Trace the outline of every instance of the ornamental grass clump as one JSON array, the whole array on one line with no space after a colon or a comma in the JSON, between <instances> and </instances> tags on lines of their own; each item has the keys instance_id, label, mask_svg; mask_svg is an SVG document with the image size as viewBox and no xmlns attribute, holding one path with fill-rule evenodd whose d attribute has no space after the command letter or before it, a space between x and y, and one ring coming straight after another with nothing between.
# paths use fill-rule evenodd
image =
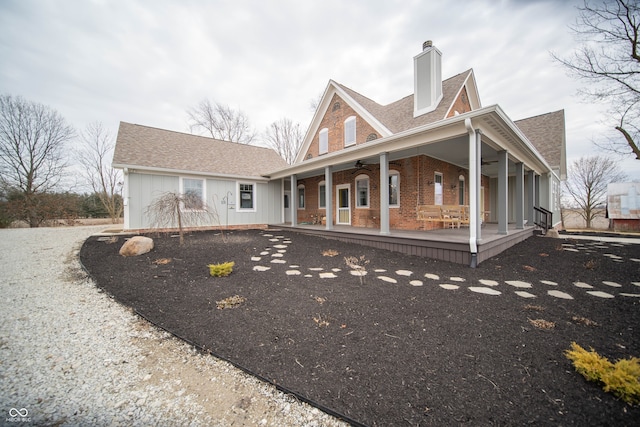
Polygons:
<instances>
[{"instance_id":1,"label":"ornamental grass clump","mask_svg":"<svg viewBox=\"0 0 640 427\"><path fill-rule=\"evenodd\" d=\"M618 360L615 364L610 362L607 358L601 356L592 349L588 351L584 349L574 342L571 342L571 350L565 350L566 357L572 361L576 371L582 375L589 381L597 382L602 385L605 392L611 392L617 397L632 405L636 404L640 404L640 359L634 357L627 359Z\"/></svg>"},{"instance_id":2,"label":"ornamental grass clump","mask_svg":"<svg viewBox=\"0 0 640 427\"><path fill-rule=\"evenodd\" d=\"M224 277L229 276L232 272L235 263L233 262L229 262L217 264L212 264L208 265L210 271L210 275L214 277Z\"/></svg>"}]
</instances>

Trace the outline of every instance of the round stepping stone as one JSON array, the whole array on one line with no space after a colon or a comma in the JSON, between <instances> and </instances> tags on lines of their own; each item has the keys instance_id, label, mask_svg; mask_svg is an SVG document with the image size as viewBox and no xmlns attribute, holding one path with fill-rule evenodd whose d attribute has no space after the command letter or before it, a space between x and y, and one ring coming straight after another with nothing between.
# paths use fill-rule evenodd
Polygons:
<instances>
[{"instance_id":1,"label":"round stepping stone","mask_svg":"<svg viewBox=\"0 0 640 427\"><path fill-rule=\"evenodd\" d=\"M285 253L288 251L285 249L280 249L276 251L279 253Z\"/></svg>"},{"instance_id":2,"label":"round stepping stone","mask_svg":"<svg viewBox=\"0 0 640 427\"><path fill-rule=\"evenodd\" d=\"M603 281L602 283L608 286L613 287L622 287L622 285L615 282L609 281Z\"/></svg>"},{"instance_id":3,"label":"round stepping stone","mask_svg":"<svg viewBox=\"0 0 640 427\"><path fill-rule=\"evenodd\" d=\"M517 295L524 298L536 298L536 295L532 294L528 292L522 291L515 291L516 295Z\"/></svg>"},{"instance_id":4,"label":"round stepping stone","mask_svg":"<svg viewBox=\"0 0 640 427\"><path fill-rule=\"evenodd\" d=\"M419 287L419 286L423 286L423 282L420 280L412 280L408 283L412 286Z\"/></svg>"},{"instance_id":5,"label":"round stepping stone","mask_svg":"<svg viewBox=\"0 0 640 427\"><path fill-rule=\"evenodd\" d=\"M544 280L540 280L541 283L546 284L552 286L558 286L558 283L553 281Z\"/></svg>"},{"instance_id":6,"label":"round stepping stone","mask_svg":"<svg viewBox=\"0 0 640 427\"><path fill-rule=\"evenodd\" d=\"M343 271L339 268L332 268L333 273L334 272L338 272Z\"/></svg>"},{"instance_id":7,"label":"round stepping stone","mask_svg":"<svg viewBox=\"0 0 640 427\"><path fill-rule=\"evenodd\" d=\"M283 257L283 254L281 253L275 253L270 256L274 258L279 258Z\"/></svg>"},{"instance_id":8,"label":"round stepping stone","mask_svg":"<svg viewBox=\"0 0 640 427\"><path fill-rule=\"evenodd\" d=\"M275 238L283 239L286 237L282 235L278 235L274 237L277 237Z\"/></svg>"},{"instance_id":9,"label":"round stepping stone","mask_svg":"<svg viewBox=\"0 0 640 427\"><path fill-rule=\"evenodd\" d=\"M277 249L284 249L288 247L287 245L277 244L279 245L274 245L273 247Z\"/></svg>"},{"instance_id":10,"label":"round stepping stone","mask_svg":"<svg viewBox=\"0 0 640 427\"><path fill-rule=\"evenodd\" d=\"M298 270L287 270L286 273L286 275L291 276L295 275L299 275L302 273Z\"/></svg>"},{"instance_id":11,"label":"round stepping stone","mask_svg":"<svg viewBox=\"0 0 640 427\"><path fill-rule=\"evenodd\" d=\"M634 258L629 259L634 262L640 262L640 259Z\"/></svg>"},{"instance_id":12,"label":"round stepping stone","mask_svg":"<svg viewBox=\"0 0 640 427\"><path fill-rule=\"evenodd\" d=\"M255 271L262 272L270 270L271 267L259 266L254 266L253 269Z\"/></svg>"},{"instance_id":13,"label":"round stepping stone","mask_svg":"<svg viewBox=\"0 0 640 427\"><path fill-rule=\"evenodd\" d=\"M310 267L312 268L307 268L311 271L322 271L323 269L324 268L316 267Z\"/></svg>"},{"instance_id":14,"label":"round stepping stone","mask_svg":"<svg viewBox=\"0 0 640 427\"><path fill-rule=\"evenodd\" d=\"M385 276L378 276L377 278L383 281L390 283L397 283L397 281L396 279Z\"/></svg>"},{"instance_id":15,"label":"round stepping stone","mask_svg":"<svg viewBox=\"0 0 640 427\"><path fill-rule=\"evenodd\" d=\"M298 265L290 265L289 267L292 269L297 269L301 267Z\"/></svg>"},{"instance_id":16,"label":"round stepping stone","mask_svg":"<svg viewBox=\"0 0 640 427\"><path fill-rule=\"evenodd\" d=\"M449 280L456 282L464 282L465 280L466 279L459 277L457 277L453 276L455 277L450 277Z\"/></svg>"},{"instance_id":17,"label":"round stepping stone","mask_svg":"<svg viewBox=\"0 0 640 427\"><path fill-rule=\"evenodd\" d=\"M448 284L440 284L439 286L444 289L449 290L455 290L459 289L459 287L458 285Z\"/></svg>"},{"instance_id":18,"label":"round stepping stone","mask_svg":"<svg viewBox=\"0 0 640 427\"><path fill-rule=\"evenodd\" d=\"M260 261L261 259L261 257L257 256L253 256L252 258L251 256L251 261Z\"/></svg>"},{"instance_id":19,"label":"round stepping stone","mask_svg":"<svg viewBox=\"0 0 640 427\"><path fill-rule=\"evenodd\" d=\"M614 298L614 296L610 294L604 292L598 291L587 291L587 293L596 297L609 299L610 298Z\"/></svg>"},{"instance_id":20,"label":"round stepping stone","mask_svg":"<svg viewBox=\"0 0 640 427\"><path fill-rule=\"evenodd\" d=\"M282 264L286 263L286 261L281 259L275 258L277 259L273 259L270 261L271 263Z\"/></svg>"},{"instance_id":21,"label":"round stepping stone","mask_svg":"<svg viewBox=\"0 0 640 427\"><path fill-rule=\"evenodd\" d=\"M263 234L263 236L268 237L273 237L273 235L271 234Z\"/></svg>"},{"instance_id":22,"label":"round stepping stone","mask_svg":"<svg viewBox=\"0 0 640 427\"><path fill-rule=\"evenodd\" d=\"M306 278L311 278L314 276L310 274L307 274L303 276Z\"/></svg>"},{"instance_id":23,"label":"round stepping stone","mask_svg":"<svg viewBox=\"0 0 640 427\"><path fill-rule=\"evenodd\" d=\"M469 287L468 289L473 292L489 295L501 295L501 292L497 290L491 288L483 287Z\"/></svg>"},{"instance_id":24,"label":"round stepping stone","mask_svg":"<svg viewBox=\"0 0 640 427\"><path fill-rule=\"evenodd\" d=\"M322 279L329 278L336 278L337 276L332 272L323 272L319 274L320 278L324 278Z\"/></svg>"},{"instance_id":25,"label":"round stepping stone","mask_svg":"<svg viewBox=\"0 0 640 427\"><path fill-rule=\"evenodd\" d=\"M623 293L621 293L618 295L629 297L635 297L640 298L640 294Z\"/></svg>"},{"instance_id":26,"label":"round stepping stone","mask_svg":"<svg viewBox=\"0 0 640 427\"><path fill-rule=\"evenodd\" d=\"M518 288L532 288L532 286L530 283L522 281L506 281L505 283Z\"/></svg>"},{"instance_id":27,"label":"round stepping stone","mask_svg":"<svg viewBox=\"0 0 640 427\"><path fill-rule=\"evenodd\" d=\"M269 241L273 242L277 242L280 240L277 238L271 238L273 239L269 239Z\"/></svg>"},{"instance_id":28,"label":"round stepping stone","mask_svg":"<svg viewBox=\"0 0 640 427\"><path fill-rule=\"evenodd\" d=\"M351 275L361 277L367 275L367 271L363 270L350 270L350 273Z\"/></svg>"},{"instance_id":29,"label":"round stepping stone","mask_svg":"<svg viewBox=\"0 0 640 427\"><path fill-rule=\"evenodd\" d=\"M434 280L440 280L440 277L438 275L429 273L427 273L423 276L426 278Z\"/></svg>"},{"instance_id":30,"label":"round stepping stone","mask_svg":"<svg viewBox=\"0 0 640 427\"><path fill-rule=\"evenodd\" d=\"M563 299L572 300L573 298L572 296L564 292L563 292L556 290L549 290L551 291L547 291L547 294L554 297Z\"/></svg>"},{"instance_id":31,"label":"round stepping stone","mask_svg":"<svg viewBox=\"0 0 640 427\"><path fill-rule=\"evenodd\" d=\"M484 285L487 286L498 286L499 284L499 282L492 280L484 279L480 279L479 282Z\"/></svg>"},{"instance_id":32,"label":"round stepping stone","mask_svg":"<svg viewBox=\"0 0 640 427\"><path fill-rule=\"evenodd\" d=\"M408 270L398 270L395 272L397 275L409 277L410 276L414 273Z\"/></svg>"},{"instance_id":33,"label":"round stepping stone","mask_svg":"<svg viewBox=\"0 0 640 427\"><path fill-rule=\"evenodd\" d=\"M269 253L268 251L264 251L259 254L263 256L270 254Z\"/></svg>"},{"instance_id":34,"label":"round stepping stone","mask_svg":"<svg viewBox=\"0 0 640 427\"><path fill-rule=\"evenodd\" d=\"M587 289L591 289L594 287L586 283L582 282L575 282L573 283L576 287L581 288Z\"/></svg>"},{"instance_id":35,"label":"round stepping stone","mask_svg":"<svg viewBox=\"0 0 640 427\"><path fill-rule=\"evenodd\" d=\"M388 270L384 269L375 269L374 272L376 273L380 273L385 272Z\"/></svg>"}]
</instances>

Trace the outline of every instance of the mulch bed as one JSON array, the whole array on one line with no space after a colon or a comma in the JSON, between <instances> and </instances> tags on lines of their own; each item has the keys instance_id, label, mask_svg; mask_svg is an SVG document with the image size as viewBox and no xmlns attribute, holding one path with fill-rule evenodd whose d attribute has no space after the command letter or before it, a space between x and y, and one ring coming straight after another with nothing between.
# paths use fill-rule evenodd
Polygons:
<instances>
[{"instance_id":1,"label":"mulch bed","mask_svg":"<svg viewBox=\"0 0 640 427\"><path fill-rule=\"evenodd\" d=\"M117 254L125 238L113 243L91 236L81 249L81 261L101 289L161 327L316 404L364 425L639 425L640 408L630 406L579 376L563 353L573 341L612 360L640 355L640 298L622 296L618 293L640 293L640 262L640 244L596 248L597 243L533 237L474 268L285 231L246 230L220 233L200 232L187 235L182 247L176 237L152 235L156 247L147 255L125 258ZM349 272L343 257L364 256L369 262L364 284ZM498 297L470 292L468 286L481 286L479 279L499 280ZM233 272L229 277L211 278L207 264L235 261ZM617 297L610 299L598 298L573 285L580 280ZM275 245L290 239L282 264L269 263ZM217 309L217 302L238 295L246 300L234 308ZM339 269L335 278L319 278L319 273L308 268ZM529 289L520 289L504 284L508 280L522 280L534 285ZM573 300L558 299L546 293L555 289L571 294ZM555 323L552 329L537 328L531 321L540 319ZM579 252L562 251L562 242L574 243ZM526 291L537 296L533 300L517 296L514 291ZM300 276L285 275L292 265L299 265ZM268 248L270 254L255 262L250 259ZM444 283L459 285L458 290L446 290L437 285ZM267 272L253 271L255 265L271 266ZM409 278L395 273L400 269L414 272ZM396 279L396 284L380 280L379 274ZM602 281L618 282L622 288L607 287ZM424 286L410 286L410 280L423 280ZM337 256L322 256L327 249L339 252ZM441 280L425 278L425 273L438 274ZM273 243L265 233L283 237ZM620 256L624 262L617 262L605 253ZM556 281L558 286L543 284L540 280ZM464 282L450 281L451 276L465 278Z\"/></svg>"}]
</instances>

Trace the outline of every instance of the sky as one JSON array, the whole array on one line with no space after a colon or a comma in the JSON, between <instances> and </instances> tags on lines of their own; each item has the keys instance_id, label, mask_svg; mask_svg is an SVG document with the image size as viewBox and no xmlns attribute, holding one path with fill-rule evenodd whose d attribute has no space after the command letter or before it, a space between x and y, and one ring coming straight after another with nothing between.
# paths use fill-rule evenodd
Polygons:
<instances>
[{"instance_id":1,"label":"sky","mask_svg":"<svg viewBox=\"0 0 640 427\"><path fill-rule=\"evenodd\" d=\"M603 139L608 131L604 106L585 103L576 93L583 83L572 79L550 54L568 58L577 45L569 26L576 21L578 0L559 1L493 0L452 1L402 0L282 0L0 0L0 93L22 97L54 108L75 128L82 131L89 123L100 122L115 138L120 121L189 133L187 111L205 98L243 111L259 133L278 119L289 118L306 130L313 116L312 103L319 99L330 78L384 105L413 93L413 57L421 52L424 40L430 40L443 54L443 78L449 77L473 67L483 107L498 104L514 120L565 109L568 164L581 156L600 154L591 141ZM633 179L640 180L640 162L629 157L618 164Z\"/></svg>"}]
</instances>

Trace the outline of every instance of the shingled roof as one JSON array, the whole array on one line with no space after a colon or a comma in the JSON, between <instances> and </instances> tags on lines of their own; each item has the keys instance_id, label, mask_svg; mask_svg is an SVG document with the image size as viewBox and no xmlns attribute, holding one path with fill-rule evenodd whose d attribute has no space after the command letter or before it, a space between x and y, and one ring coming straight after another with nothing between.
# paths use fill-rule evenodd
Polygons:
<instances>
[{"instance_id":1,"label":"shingled roof","mask_svg":"<svg viewBox=\"0 0 640 427\"><path fill-rule=\"evenodd\" d=\"M122 122L119 128L113 161L114 167L144 168L208 174L244 177L258 177L269 172L286 166L286 162L272 149L218 140L211 138Z\"/></svg>"},{"instance_id":2,"label":"shingled roof","mask_svg":"<svg viewBox=\"0 0 640 427\"><path fill-rule=\"evenodd\" d=\"M559 171L562 176L566 176L565 127L564 109L558 111L552 112L520 120L514 122L530 141L554 170Z\"/></svg>"}]
</instances>

